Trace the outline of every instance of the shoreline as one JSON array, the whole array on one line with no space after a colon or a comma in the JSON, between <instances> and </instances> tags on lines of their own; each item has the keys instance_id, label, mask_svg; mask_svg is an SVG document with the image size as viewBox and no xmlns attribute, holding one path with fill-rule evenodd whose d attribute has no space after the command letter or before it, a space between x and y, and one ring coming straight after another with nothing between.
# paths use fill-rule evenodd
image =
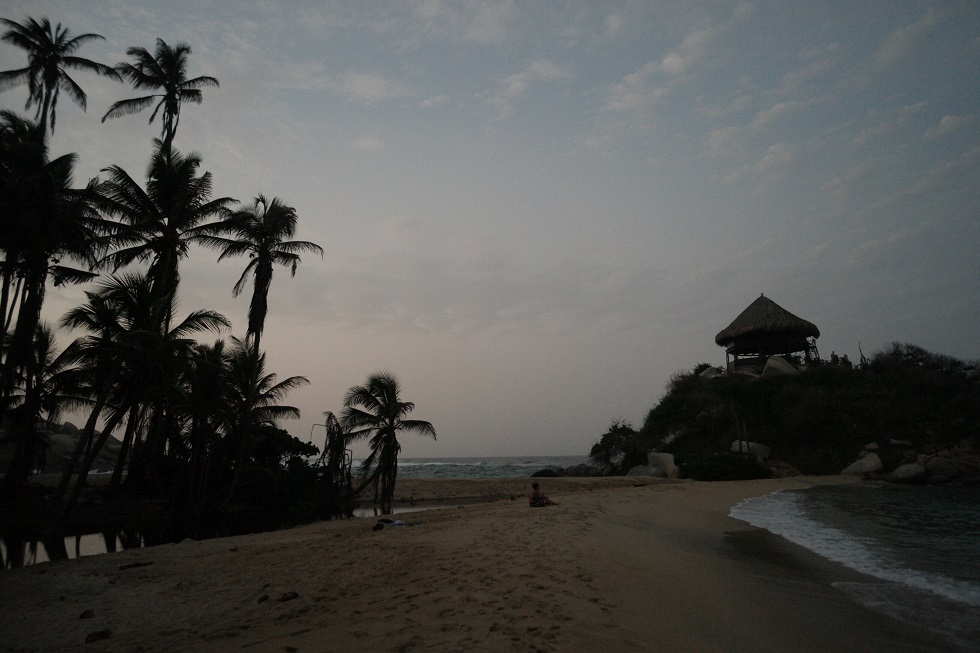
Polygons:
<instances>
[{"instance_id":1,"label":"shoreline","mask_svg":"<svg viewBox=\"0 0 980 653\"><path fill-rule=\"evenodd\" d=\"M658 481L632 476L603 487L599 479L542 478L542 489L561 505L531 510L522 499L531 479L489 479L506 496L489 502L409 513L408 524L372 531L373 518L324 522L282 531L137 549L4 571L0 576L0 597L5 613L0 629L0 651L74 650L94 636L99 650L322 651L369 650L565 650L792 651L860 650L937 651L949 648L922 630L864 609L830 584L864 576L727 515L730 508L746 498L842 480L810 477L710 483ZM432 497L450 503L464 499L475 487L470 481L406 479L395 495L418 501Z\"/></svg>"}]
</instances>

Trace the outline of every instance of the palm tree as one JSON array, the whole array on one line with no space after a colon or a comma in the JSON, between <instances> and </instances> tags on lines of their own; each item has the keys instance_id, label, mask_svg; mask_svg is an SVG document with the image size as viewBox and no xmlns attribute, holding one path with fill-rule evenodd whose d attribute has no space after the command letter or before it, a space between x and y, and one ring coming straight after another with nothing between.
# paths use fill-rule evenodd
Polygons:
<instances>
[{"instance_id":1,"label":"palm tree","mask_svg":"<svg viewBox=\"0 0 980 653\"><path fill-rule=\"evenodd\" d=\"M38 447L46 447L48 443L37 433L37 426L43 418L49 423L58 420L63 410L83 407L89 404L88 399L80 388L78 370L74 367L75 358L70 347L58 354L52 328L43 322L38 325L32 345L33 364L26 366L32 376L22 375L18 389L6 402L11 420L8 438L15 442L14 459L4 481L4 493L15 489L29 476L40 451Z\"/></svg>"},{"instance_id":2,"label":"palm tree","mask_svg":"<svg viewBox=\"0 0 980 653\"><path fill-rule=\"evenodd\" d=\"M317 466L323 466L328 481L328 485L332 484L335 479L339 477L346 458L347 436L339 419L330 411L323 412L325 434L324 447L320 457L317 462Z\"/></svg>"},{"instance_id":3,"label":"palm tree","mask_svg":"<svg viewBox=\"0 0 980 653\"><path fill-rule=\"evenodd\" d=\"M61 265L61 259L66 257L93 265L96 238L103 226L92 207L93 189L72 190L72 174L76 158L73 154L48 160L47 136L41 126L22 119L9 112L1 112L0 117L0 249L3 253L0 305L4 320L0 330L4 345L4 358L0 374L0 397L9 396L19 375L26 385L25 396L29 399L35 395L32 385L39 379L38 360L32 353L33 342L37 334L48 280L53 276L55 283L84 281L96 276L90 272ZM24 468L19 468L5 484L9 487L19 479ZM16 320L10 339L6 338L8 326L16 312Z\"/></svg>"},{"instance_id":4,"label":"palm tree","mask_svg":"<svg viewBox=\"0 0 980 653\"><path fill-rule=\"evenodd\" d=\"M29 358L28 351L39 322L48 277L53 276L56 283L85 281L95 277L93 273L60 265L61 259L67 257L90 265L94 263L95 238L105 225L93 211L94 188L72 189L72 173L78 156L72 153L49 161L47 139L42 126L22 119L9 112L0 112L0 247L4 253L1 305L5 312L11 299L10 290L16 276L19 290L11 302L10 316L17 308L17 320L13 339L8 350L7 368L14 369ZM7 324L5 315L3 333Z\"/></svg>"},{"instance_id":5,"label":"palm tree","mask_svg":"<svg viewBox=\"0 0 980 653\"><path fill-rule=\"evenodd\" d=\"M260 350L260 340L268 310L268 295L272 281L274 265L291 266L291 276L295 276L301 252L314 252L323 255L323 248L311 242L286 240L295 233L298 218L295 210L276 197L270 201L260 194L251 205L235 213L226 221L212 225L209 230L215 234L231 234L230 239L218 235L202 237L200 243L222 249L218 261L227 257L248 254L250 260L233 289L233 296L237 297L244 288L250 273L254 275L253 290L249 308L247 338L252 338L256 350Z\"/></svg>"},{"instance_id":6,"label":"palm tree","mask_svg":"<svg viewBox=\"0 0 980 653\"><path fill-rule=\"evenodd\" d=\"M235 462L228 488L221 502L223 506L234 496L252 440L253 427L263 423L273 423L280 418L300 418L300 411L296 407L279 405L289 392L298 387L310 383L304 376L293 376L277 382L277 374L265 372L265 354L258 351L253 343L233 337L229 363L230 400L228 413L232 416L230 437L231 445L236 451Z\"/></svg>"},{"instance_id":7,"label":"palm tree","mask_svg":"<svg viewBox=\"0 0 980 653\"><path fill-rule=\"evenodd\" d=\"M53 135L55 127L57 102L60 90L64 90L81 109L86 110L87 97L84 91L69 75L67 71L72 69L85 70L119 81L123 80L112 67L73 55L82 44L95 39L103 39L102 35L87 33L72 37L68 29L63 29L60 23L54 28L46 17L39 22L29 17L23 24L7 19L0 18L0 23L9 28L0 38L26 51L28 56L28 64L26 68L0 72L0 91L22 84L27 82L29 94L25 110L36 103L37 107L35 118L45 131L49 126Z\"/></svg>"},{"instance_id":8,"label":"palm tree","mask_svg":"<svg viewBox=\"0 0 980 653\"><path fill-rule=\"evenodd\" d=\"M221 461L220 436L228 432L229 417L227 410L229 402L228 393L229 388L228 375L230 357L224 340L218 340L212 345L198 344L192 348L189 364L183 372L181 382L181 389L176 407L183 412L186 421L184 440L186 451L184 465L178 477L172 503L173 507L182 514L200 516L211 496L211 469L213 464Z\"/></svg>"},{"instance_id":9,"label":"palm tree","mask_svg":"<svg viewBox=\"0 0 980 653\"><path fill-rule=\"evenodd\" d=\"M182 42L172 47L158 37L155 52L151 55L145 48L132 47L127 50L127 55L133 59L133 63L120 62L115 69L132 84L135 90L156 90L161 91L147 96L118 101L113 104L101 120L142 112L156 102L150 121L151 125L158 113L162 113L162 142L164 152L170 152L179 121L181 104L185 101L201 104L203 100L202 87L219 87L218 79L210 76L202 76L187 79L188 58L191 53L190 46Z\"/></svg>"},{"instance_id":10,"label":"palm tree","mask_svg":"<svg viewBox=\"0 0 980 653\"><path fill-rule=\"evenodd\" d=\"M109 278L96 292L87 293L90 302L71 311L62 318L62 326L87 329L92 335L76 340L77 348L85 354L81 358L92 372L92 394L97 396L73 458L52 501L60 509L59 520L63 519L78 497L93 462L116 426L128 417L127 431L118 463L123 465L125 452L133 447L128 479L134 484L157 483L158 464L171 434L163 427L174 421L167 408L179 406L181 396L178 388L182 375L198 345L192 336L205 330L216 331L231 326L225 317L213 311L201 310L192 312L171 329L161 333L160 326L163 315L172 315L176 309L173 296L165 306L154 298L149 281L140 274ZM149 413L150 426L140 447L133 446L138 442L136 427L144 413ZM66 492L70 476L75 471L78 475L75 486L65 505L58 505ZM95 426L106 407L110 408L101 435L93 441ZM77 470L78 461L86 448L89 452Z\"/></svg>"},{"instance_id":11,"label":"palm tree","mask_svg":"<svg viewBox=\"0 0 980 653\"><path fill-rule=\"evenodd\" d=\"M157 301L167 304L176 292L179 282L178 263L187 255L190 243L197 242L208 245L205 235L211 227L208 219L225 217L229 212L227 206L236 200L226 197L211 200L212 181L210 172L198 175L201 157L193 153L185 157L175 150L168 157L160 144L151 161L145 190L120 166L105 168L109 178L99 186L101 208L106 214L121 219L117 230L109 239L117 249L104 258L103 262L118 268L138 260L150 260L148 275Z\"/></svg>"},{"instance_id":12,"label":"palm tree","mask_svg":"<svg viewBox=\"0 0 980 653\"><path fill-rule=\"evenodd\" d=\"M379 501L383 514L390 514L397 472L397 456L401 449L397 436L398 430L413 431L436 438L436 433L431 422L404 419L415 407L415 403L400 401L400 387L394 376L383 370L369 377L366 385L351 387L346 394L342 419L351 439L370 438L371 454L361 463L365 480L360 489L373 481L375 485L375 502Z\"/></svg>"}]
</instances>

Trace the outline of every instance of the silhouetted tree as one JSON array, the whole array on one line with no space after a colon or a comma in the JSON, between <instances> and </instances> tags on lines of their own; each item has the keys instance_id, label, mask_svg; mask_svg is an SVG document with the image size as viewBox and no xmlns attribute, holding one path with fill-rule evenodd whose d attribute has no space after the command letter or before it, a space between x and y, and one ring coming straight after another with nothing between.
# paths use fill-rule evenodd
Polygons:
<instances>
[{"instance_id":1,"label":"silhouetted tree","mask_svg":"<svg viewBox=\"0 0 980 653\"><path fill-rule=\"evenodd\" d=\"M405 419L415 408L415 403L402 401L400 395L401 388L394 376L383 370L369 377L365 386L352 386L346 393L342 420L351 440L369 438L371 452L362 464L362 471L366 478L364 486L369 482L375 482L375 502L379 501L383 514L390 514L397 472L397 457L401 448L396 436L399 431L413 431L436 438L436 433L431 422Z\"/></svg>"},{"instance_id":2,"label":"silhouetted tree","mask_svg":"<svg viewBox=\"0 0 980 653\"><path fill-rule=\"evenodd\" d=\"M268 297L275 265L290 266L293 277L301 260L299 254L305 252L323 253L322 248L312 242L287 240L295 233L298 218L295 210L276 197L270 201L260 194L251 205L234 213L228 220L212 225L209 230L216 234L230 234L229 238L219 235L201 237L202 244L222 249L218 261L227 257L247 254L250 260L233 289L233 296L238 296L242 291L250 274L254 275L253 290L248 313L248 327L247 336L254 341L256 350L260 350L260 340L268 310Z\"/></svg>"},{"instance_id":3,"label":"silhouetted tree","mask_svg":"<svg viewBox=\"0 0 980 653\"><path fill-rule=\"evenodd\" d=\"M229 212L228 205L235 200L227 197L211 199L212 181L210 172L198 175L201 157L193 153L185 157L175 151L167 157L160 146L151 160L145 189L119 166L111 166L105 170L109 178L99 186L100 206L105 213L121 221L111 239L114 249L103 261L118 268L136 261L150 261L148 275L156 300L168 305L179 286L179 263L188 253L190 243L199 242L207 246L209 241L203 237L211 227L208 220L224 218Z\"/></svg>"},{"instance_id":4,"label":"silhouetted tree","mask_svg":"<svg viewBox=\"0 0 980 653\"><path fill-rule=\"evenodd\" d=\"M150 95L118 101L111 106L101 120L138 113L156 104L149 120L151 124L158 113L162 113L162 151L169 156L179 121L181 105L184 101L199 104L203 101L202 87L219 87L218 79L210 76L203 76L187 79L188 58L191 53L190 45L179 43L172 47L158 37L154 54L141 47L130 47L126 54L133 59L133 63L121 62L116 67L117 72L127 79L137 91L154 90L160 91Z\"/></svg>"},{"instance_id":5,"label":"silhouetted tree","mask_svg":"<svg viewBox=\"0 0 980 653\"><path fill-rule=\"evenodd\" d=\"M60 90L64 90L81 109L86 110L87 97L84 91L69 75L67 71L72 69L85 70L120 81L121 77L112 67L73 55L82 44L95 39L104 39L101 35L88 33L72 37L68 29L63 29L60 23L54 28L46 17L39 21L29 17L22 23L0 18L0 23L9 28L0 38L24 50L28 56L28 66L21 69L0 72L0 91L25 83L28 85L29 94L25 109L37 104L35 119L39 121L42 130L54 132L56 119L56 108Z\"/></svg>"}]
</instances>

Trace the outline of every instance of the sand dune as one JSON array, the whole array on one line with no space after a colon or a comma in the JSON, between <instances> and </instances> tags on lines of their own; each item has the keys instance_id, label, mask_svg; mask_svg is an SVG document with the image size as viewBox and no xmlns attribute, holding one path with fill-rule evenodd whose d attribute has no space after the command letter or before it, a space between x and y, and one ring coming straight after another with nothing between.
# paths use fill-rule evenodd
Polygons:
<instances>
[{"instance_id":1,"label":"sand dune","mask_svg":"<svg viewBox=\"0 0 980 653\"><path fill-rule=\"evenodd\" d=\"M490 480L482 490L501 500L398 515L408 524L372 530L376 519L329 522L278 532L178 544L39 565L0 573L0 651L422 651L918 651L943 650L920 631L858 607L829 584L854 574L727 515L728 509L742 499L828 480L803 478L725 483L647 483L640 479L542 479L543 489L561 505L531 510L522 496L529 481ZM471 498L475 485L466 481L402 481L395 495L444 502Z\"/></svg>"}]
</instances>

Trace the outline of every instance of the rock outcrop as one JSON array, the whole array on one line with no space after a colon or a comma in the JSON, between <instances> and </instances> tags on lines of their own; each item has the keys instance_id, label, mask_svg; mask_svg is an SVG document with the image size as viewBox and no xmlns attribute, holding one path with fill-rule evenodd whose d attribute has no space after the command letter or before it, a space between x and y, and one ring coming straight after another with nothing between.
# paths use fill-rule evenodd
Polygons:
<instances>
[{"instance_id":1,"label":"rock outcrop","mask_svg":"<svg viewBox=\"0 0 980 653\"><path fill-rule=\"evenodd\" d=\"M775 376L798 375L800 372L794 365L780 356L771 356L766 363L762 373L763 377Z\"/></svg>"},{"instance_id":2,"label":"rock outcrop","mask_svg":"<svg viewBox=\"0 0 980 653\"><path fill-rule=\"evenodd\" d=\"M875 453L870 453L856 461L841 471L841 475L848 475L861 476L878 473L883 470L883 464L880 457Z\"/></svg>"},{"instance_id":3,"label":"rock outcrop","mask_svg":"<svg viewBox=\"0 0 980 653\"><path fill-rule=\"evenodd\" d=\"M887 480L898 483L919 483L925 481L927 474L927 470L925 466L917 462L901 465L888 474Z\"/></svg>"},{"instance_id":4,"label":"rock outcrop","mask_svg":"<svg viewBox=\"0 0 980 653\"><path fill-rule=\"evenodd\" d=\"M595 477L603 475L601 470L595 467L585 464L581 464L579 465L571 466L565 469L564 475L568 477Z\"/></svg>"},{"instance_id":5,"label":"rock outcrop","mask_svg":"<svg viewBox=\"0 0 980 653\"><path fill-rule=\"evenodd\" d=\"M729 452L736 453L750 453L764 460L769 458L771 451L770 447L758 443L738 440L732 442Z\"/></svg>"},{"instance_id":6,"label":"rock outcrop","mask_svg":"<svg viewBox=\"0 0 980 653\"><path fill-rule=\"evenodd\" d=\"M943 483L955 479L980 479L980 454L968 441L964 441L950 448L939 451L917 452L908 440L893 440L883 447L874 442L870 443L858 454L858 460L843 470L842 474L865 476L897 483ZM894 468L887 468L882 462L879 451L889 460Z\"/></svg>"},{"instance_id":7,"label":"rock outcrop","mask_svg":"<svg viewBox=\"0 0 980 653\"><path fill-rule=\"evenodd\" d=\"M679 470L675 463L673 454L650 451L647 455L648 459L648 468L652 471L650 475L663 478L676 478L678 474Z\"/></svg>"}]
</instances>

